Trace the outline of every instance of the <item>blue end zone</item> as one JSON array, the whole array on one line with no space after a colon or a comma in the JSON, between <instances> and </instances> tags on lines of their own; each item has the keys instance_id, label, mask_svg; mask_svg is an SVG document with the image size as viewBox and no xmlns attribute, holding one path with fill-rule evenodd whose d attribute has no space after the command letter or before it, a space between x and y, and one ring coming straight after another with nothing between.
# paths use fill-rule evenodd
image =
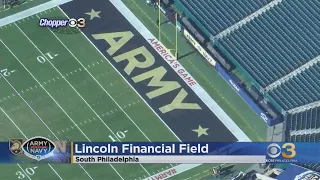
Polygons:
<instances>
[{"instance_id":1,"label":"blue end zone","mask_svg":"<svg viewBox=\"0 0 320 180\"><path fill-rule=\"evenodd\" d=\"M144 38L127 20L108 0L95 0L94 2L86 0L77 0L60 6L68 16L74 18L84 17L87 21L86 27L82 29L84 34L90 39L99 50L140 95L146 101L165 123L182 141L207 142L235 142L239 140L233 134L209 108L200 99L190 87L179 76L170 66L155 50ZM110 45L105 38L108 36L110 41L110 33L121 34L121 32L127 32L124 34L132 33L133 37L128 39L123 45L119 46ZM177 88L150 98L150 93L165 87L167 82L178 84ZM191 104L196 105L200 108L187 108L184 106L168 111L164 106L171 104L175 100L183 104ZM140 67L135 66L130 70L128 64L130 64L128 58L136 57L137 61L142 63ZM96 11L101 11L98 18L91 19L84 13L91 12L92 9ZM206 133L200 136L194 130L200 127L206 128ZM111 47L118 47L113 54L108 51ZM125 37L112 38L116 43ZM147 65L143 63L151 59L155 61ZM163 71L155 73L156 68L158 70L162 69ZM135 55L134 52L141 52ZM141 50L144 49L144 55ZM149 53L148 57L144 56ZM172 88L172 86L167 87Z\"/></svg>"}]
</instances>

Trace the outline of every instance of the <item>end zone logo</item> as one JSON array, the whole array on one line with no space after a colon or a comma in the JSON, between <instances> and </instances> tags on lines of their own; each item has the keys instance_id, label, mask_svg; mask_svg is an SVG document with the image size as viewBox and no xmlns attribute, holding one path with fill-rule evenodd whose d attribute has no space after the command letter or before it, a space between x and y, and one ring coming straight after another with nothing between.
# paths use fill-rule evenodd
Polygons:
<instances>
[{"instance_id":1,"label":"end zone logo","mask_svg":"<svg viewBox=\"0 0 320 180\"><path fill-rule=\"evenodd\" d=\"M56 147L54 143L50 140L44 137L36 136L38 137L34 137L24 142L24 143L22 146L22 150L23 150L25 155L30 158L39 161L47 158L53 155L54 150L55 152Z\"/></svg>"},{"instance_id":2,"label":"end zone logo","mask_svg":"<svg viewBox=\"0 0 320 180\"><path fill-rule=\"evenodd\" d=\"M69 19L57 19L41 18L39 21L39 26L44 27L56 28L69 26L73 28L76 27L80 28L84 28L86 25L86 20L83 18L76 19L72 18L68 20Z\"/></svg>"}]
</instances>

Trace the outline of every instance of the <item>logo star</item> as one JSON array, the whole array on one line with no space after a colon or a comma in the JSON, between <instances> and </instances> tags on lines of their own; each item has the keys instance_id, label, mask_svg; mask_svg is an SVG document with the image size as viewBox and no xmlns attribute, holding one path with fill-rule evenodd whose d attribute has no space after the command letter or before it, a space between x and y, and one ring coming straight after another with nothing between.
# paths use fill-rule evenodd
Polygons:
<instances>
[{"instance_id":1,"label":"logo star","mask_svg":"<svg viewBox=\"0 0 320 180\"><path fill-rule=\"evenodd\" d=\"M198 133L198 137L202 136L203 135L208 135L207 130L210 128L202 128L200 124L198 128L199 129L194 129L191 131Z\"/></svg>"},{"instance_id":2,"label":"logo star","mask_svg":"<svg viewBox=\"0 0 320 180\"><path fill-rule=\"evenodd\" d=\"M84 13L90 16L90 20L94 19L95 17L100 18L99 13L100 15L101 11L96 11L93 9L92 8L91 12Z\"/></svg>"}]
</instances>

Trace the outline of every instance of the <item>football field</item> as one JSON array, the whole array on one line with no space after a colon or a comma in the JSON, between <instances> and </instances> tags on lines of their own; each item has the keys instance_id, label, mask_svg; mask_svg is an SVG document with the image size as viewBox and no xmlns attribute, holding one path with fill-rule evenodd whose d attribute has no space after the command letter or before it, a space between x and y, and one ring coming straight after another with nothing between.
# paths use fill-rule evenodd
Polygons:
<instances>
[{"instance_id":1,"label":"football field","mask_svg":"<svg viewBox=\"0 0 320 180\"><path fill-rule=\"evenodd\" d=\"M124 142L175 141L179 140L144 101L87 39L83 34L75 31L73 35L54 32L50 29L38 26L39 18L54 17L65 17L58 7L5 26L0 28L0 69L1 73L0 84L0 98L1 140L6 141L10 138L27 138L35 136L44 136L54 140L65 140L68 135L72 141L120 141ZM15 165L2 165L0 179L115 179L142 179L174 166L176 164L138 164L70 165L40 164L42 165L13 164Z\"/></svg>"}]
</instances>

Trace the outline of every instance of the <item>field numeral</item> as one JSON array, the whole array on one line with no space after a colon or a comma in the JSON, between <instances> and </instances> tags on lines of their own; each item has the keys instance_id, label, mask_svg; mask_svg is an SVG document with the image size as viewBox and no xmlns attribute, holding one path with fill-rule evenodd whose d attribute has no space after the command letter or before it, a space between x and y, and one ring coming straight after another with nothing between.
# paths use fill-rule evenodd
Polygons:
<instances>
[{"instance_id":1,"label":"field numeral","mask_svg":"<svg viewBox=\"0 0 320 180\"><path fill-rule=\"evenodd\" d=\"M16 174L18 178L19 179L23 179L27 177L28 176L33 176L35 173L35 169L36 169L39 167L37 166L33 167L29 168L31 167L27 168L25 168L24 171L17 171Z\"/></svg>"},{"instance_id":2,"label":"field numeral","mask_svg":"<svg viewBox=\"0 0 320 180\"><path fill-rule=\"evenodd\" d=\"M129 131L127 130L123 131L119 131L114 135L109 135L109 137L112 141L113 142L117 142L118 140L116 139L119 139L120 140L125 138L126 137L126 133Z\"/></svg>"},{"instance_id":3,"label":"field numeral","mask_svg":"<svg viewBox=\"0 0 320 180\"><path fill-rule=\"evenodd\" d=\"M52 55L49 51L49 53L46 53L42 56L38 56L37 59L38 62L43 64L44 63L48 60L47 59L53 60L51 59L53 59L57 56L59 55L57 54Z\"/></svg>"},{"instance_id":4,"label":"field numeral","mask_svg":"<svg viewBox=\"0 0 320 180\"><path fill-rule=\"evenodd\" d=\"M0 72L3 76L8 77L9 76L17 70L13 70L9 71L8 69L2 69Z\"/></svg>"}]
</instances>

